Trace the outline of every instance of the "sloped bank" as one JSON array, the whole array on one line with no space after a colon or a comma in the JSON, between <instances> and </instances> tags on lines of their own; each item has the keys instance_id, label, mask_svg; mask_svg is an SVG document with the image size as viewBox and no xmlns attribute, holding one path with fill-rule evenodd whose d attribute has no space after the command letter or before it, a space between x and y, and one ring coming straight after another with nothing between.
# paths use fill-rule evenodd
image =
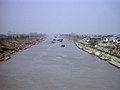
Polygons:
<instances>
[{"instance_id":1,"label":"sloped bank","mask_svg":"<svg viewBox=\"0 0 120 90\"><path fill-rule=\"evenodd\" d=\"M41 37L43 38L29 38L19 39L15 39L5 40L0 42L0 61L5 61L11 58L11 54L12 54L21 50L23 50L29 48L33 45L35 45L45 40L46 37Z\"/></svg>"},{"instance_id":2,"label":"sloped bank","mask_svg":"<svg viewBox=\"0 0 120 90\"><path fill-rule=\"evenodd\" d=\"M119 68L120 68L120 59L113 56L105 53L101 51L88 47L87 46L82 44L78 42L74 42L77 47L85 51L98 57L103 60L107 61L111 64Z\"/></svg>"}]
</instances>

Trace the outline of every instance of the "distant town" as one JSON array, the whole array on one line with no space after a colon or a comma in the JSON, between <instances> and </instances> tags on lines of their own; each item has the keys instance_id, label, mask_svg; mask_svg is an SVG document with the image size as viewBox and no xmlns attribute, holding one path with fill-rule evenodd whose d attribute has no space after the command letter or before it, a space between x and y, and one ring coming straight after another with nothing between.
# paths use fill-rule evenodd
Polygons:
<instances>
[{"instance_id":1,"label":"distant town","mask_svg":"<svg viewBox=\"0 0 120 90\"><path fill-rule=\"evenodd\" d=\"M116 34L117 35L90 35L92 34L88 35L90 34L84 35L80 35L73 33L71 34L66 34L60 35L63 37L69 40L74 42L79 48L91 54L93 54L103 60L108 61L109 61L109 63L114 65L120 68L120 35Z\"/></svg>"},{"instance_id":2,"label":"distant town","mask_svg":"<svg viewBox=\"0 0 120 90\"><path fill-rule=\"evenodd\" d=\"M102 50L109 53L117 56L117 54L119 58L120 54L120 51L119 53L120 49L120 35L81 35L73 34L69 35L65 35L68 36L72 36L68 38L75 40L76 42L78 40L83 44L87 45L91 47L96 48L100 50Z\"/></svg>"}]
</instances>

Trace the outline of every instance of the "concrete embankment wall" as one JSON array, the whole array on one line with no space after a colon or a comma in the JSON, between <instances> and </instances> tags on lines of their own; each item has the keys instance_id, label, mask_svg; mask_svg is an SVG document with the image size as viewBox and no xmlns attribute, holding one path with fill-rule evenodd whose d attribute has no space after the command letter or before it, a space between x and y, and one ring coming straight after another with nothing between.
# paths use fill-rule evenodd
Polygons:
<instances>
[{"instance_id":1,"label":"concrete embankment wall","mask_svg":"<svg viewBox=\"0 0 120 90\"><path fill-rule=\"evenodd\" d=\"M111 64L119 68L120 68L120 59L109 54L107 54L101 51L99 51L95 49L89 47L78 42L74 42L77 47L85 51L98 57L103 60L105 60L109 62Z\"/></svg>"}]
</instances>

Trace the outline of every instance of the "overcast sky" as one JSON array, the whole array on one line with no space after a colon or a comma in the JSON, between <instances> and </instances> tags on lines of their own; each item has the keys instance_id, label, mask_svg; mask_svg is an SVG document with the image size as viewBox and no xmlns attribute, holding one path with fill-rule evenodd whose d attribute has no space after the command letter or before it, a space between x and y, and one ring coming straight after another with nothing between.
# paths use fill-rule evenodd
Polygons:
<instances>
[{"instance_id":1,"label":"overcast sky","mask_svg":"<svg viewBox=\"0 0 120 90\"><path fill-rule=\"evenodd\" d=\"M120 34L120 0L0 0L0 33L7 33L11 31L11 32L16 33L38 32L50 34L61 33L70 33L72 32L80 34Z\"/></svg>"}]
</instances>

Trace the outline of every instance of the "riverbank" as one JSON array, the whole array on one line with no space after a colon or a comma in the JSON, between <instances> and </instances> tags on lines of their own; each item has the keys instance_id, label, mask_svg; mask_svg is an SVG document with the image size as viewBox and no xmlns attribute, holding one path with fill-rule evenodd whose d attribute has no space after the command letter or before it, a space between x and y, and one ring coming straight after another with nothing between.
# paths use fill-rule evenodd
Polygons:
<instances>
[{"instance_id":1,"label":"riverbank","mask_svg":"<svg viewBox=\"0 0 120 90\"><path fill-rule=\"evenodd\" d=\"M89 53L90 54L92 54L98 57L103 60L107 61L111 64L119 68L120 68L120 59L111 55L104 52L100 51L96 49L94 49L82 44L79 42L74 42L77 47Z\"/></svg>"},{"instance_id":2,"label":"riverbank","mask_svg":"<svg viewBox=\"0 0 120 90\"><path fill-rule=\"evenodd\" d=\"M24 38L16 39L12 39L1 41L0 42L0 61L5 61L10 59L12 54L16 52L24 50L31 47L32 46L37 44L40 43L46 39L46 37L39 37L35 38Z\"/></svg>"}]
</instances>

